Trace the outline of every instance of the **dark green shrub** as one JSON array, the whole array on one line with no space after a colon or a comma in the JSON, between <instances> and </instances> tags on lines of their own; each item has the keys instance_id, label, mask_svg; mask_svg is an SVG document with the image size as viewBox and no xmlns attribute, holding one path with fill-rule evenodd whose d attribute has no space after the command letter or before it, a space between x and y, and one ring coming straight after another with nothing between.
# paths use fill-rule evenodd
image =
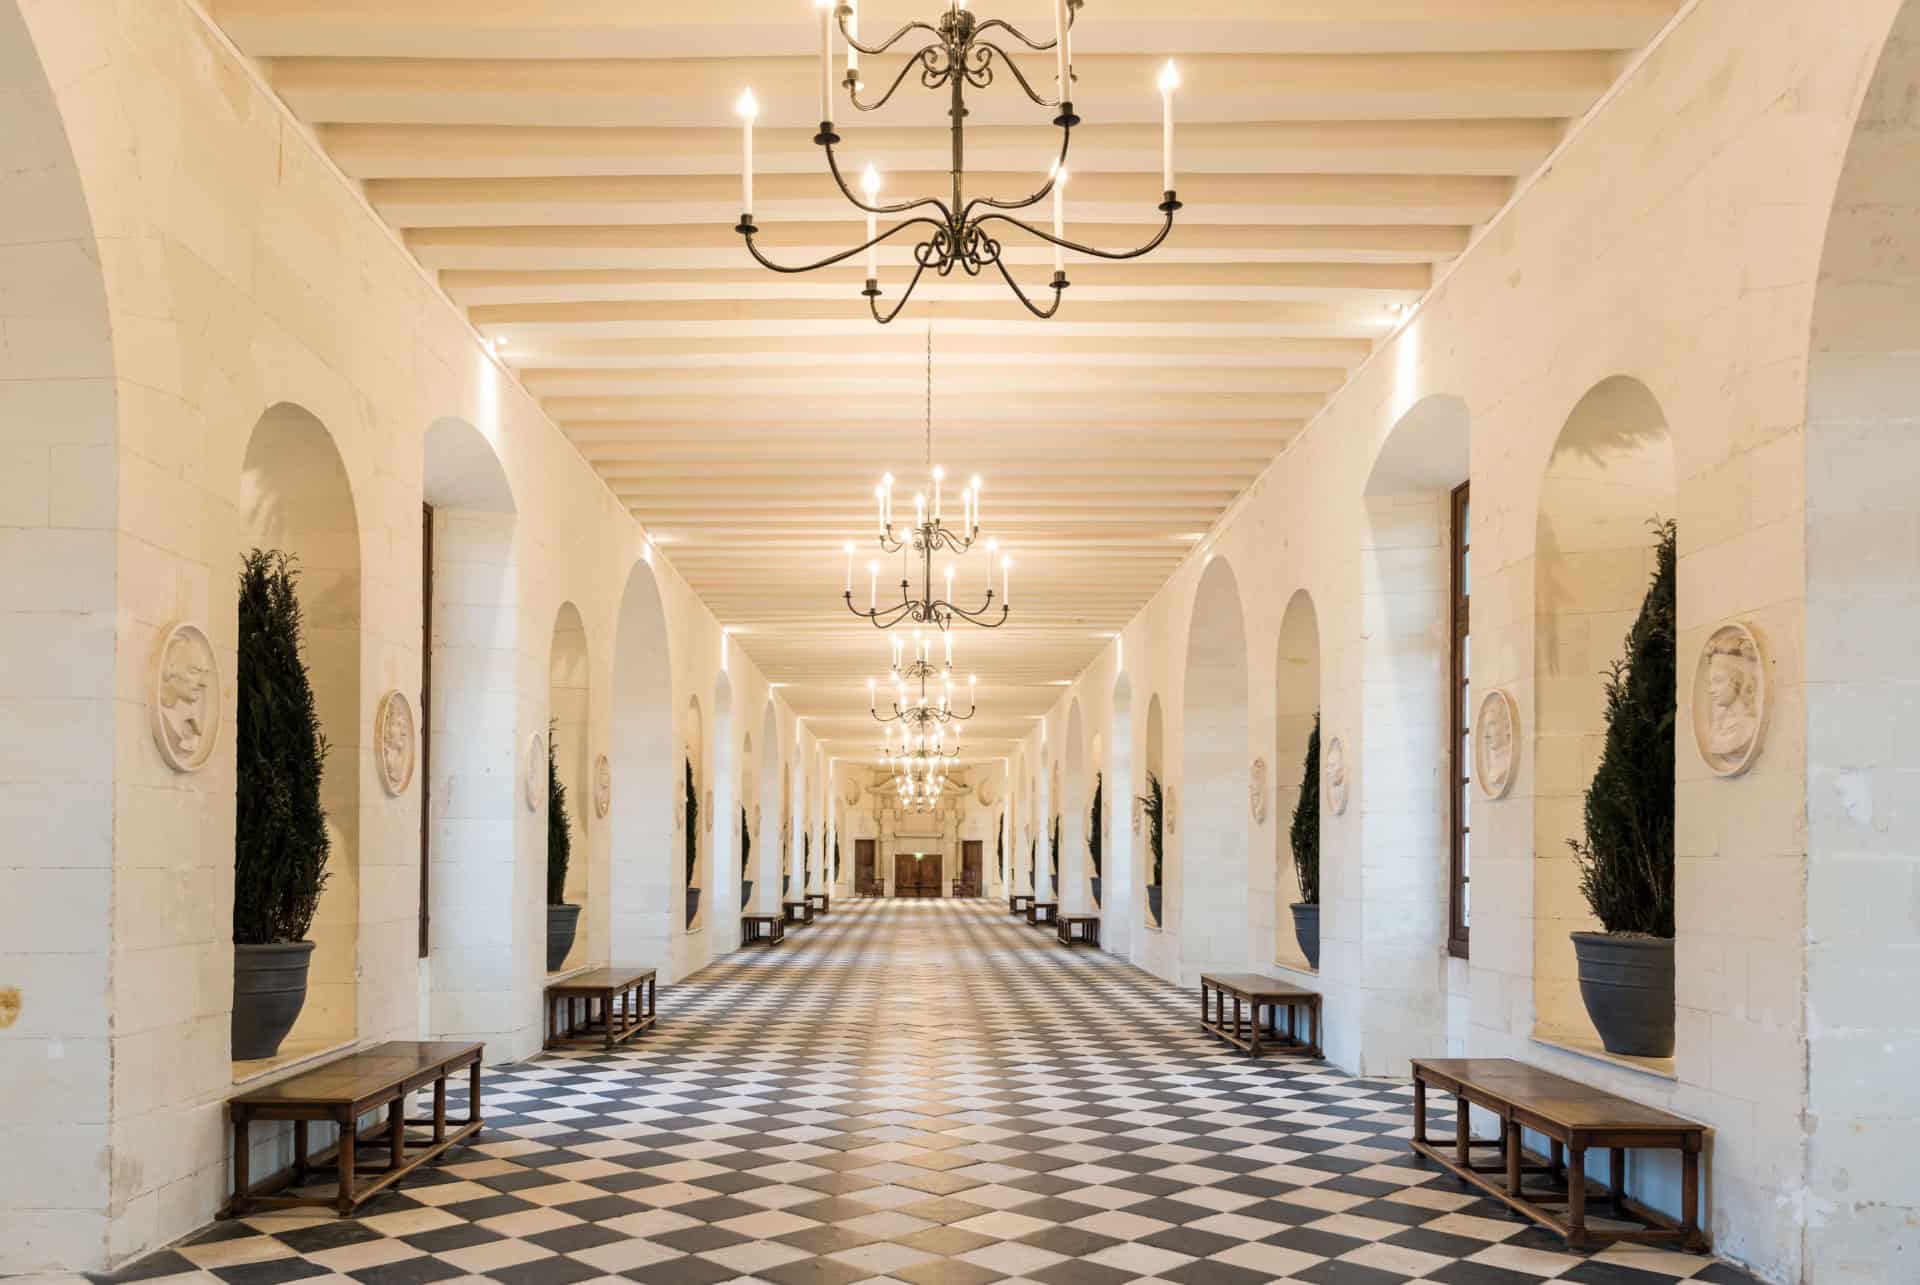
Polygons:
<instances>
[{"instance_id":1,"label":"dark green shrub","mask_svg":"<svg viewBox=\"0 0 1920 1285\"><path fill-rule=\"evenodd\" d=\"M1165 793L1163 784L1153 772L1148 773L1148 792L1139 798L1148 829L1149 847L1152 859L1152 875L1148 883L1152 886L1161 886L1162 880L1164 845L1164 825Z\"/></svg>"},{"instance_id":2,"label":"dark green shrub","mask_svg":"<svg viewBox=\"0 0 1920 1285\"><path fill-rule=\"evenodd\" d=\"M1098 878L1102 873L1103 837L1103 776L1096 773L1096 782L1093 794L1089 822L1088 849L1093 877Z\"/></svg>"},{"instance_id":3,"label":"dark green shrub","mask_svg":"<svg viewBox=\"0 0 1920 1285\"><path fill-rule=\"evenodd\" d=\"M1299 797L1291 821L1289 836L1302 904L1319 905L1320 737L1320 717L1317 711L1303 765Z\"/></svg>"},{"instance_id":4,"label":"dark green shrub","mask_svg":"<svg viewBox=\"0 0 1920 1285\"><path fill-rule=\"evenodd\" d=\"M1675 934L1674 881L1676 670L1676 524L1670 520L1653 523L1657 539L1655 572L1638 616L1625 640L1625 654L1611 666L1606 685L1606 735L1601 759L1584 800L1584 841L1568 841L1580 869L1581 892L1607 932L1670 938Z\"/></svg>"},{"instance_id":5,"label":"dark green shrub","mask_svg":"<svg viewBox=\"0 0 1920 1285\"><path fill-rule=\"evenodd\" d=\"M742 806L740 810L741 864L743 880L750 872L750 855L752 843L747 810Z\"/></svg>"},{"instance_id":6,"label":"dark green shrub","mask_svg":"<svg viewBox=\"0 0 1920 1285\"><path fill-rule=\"evenodd\" d=\"M686 824L685 843L686 883L688 888L694 887L697 874L698 846L698 819L700 809L691 762L689 757L685 762L684 784Z\"/></svg>"},{"instance_id":7,"label":"dark green shrub","mask_svg":"<svg viewBox=\"0 0 1920 1285\"><path fill-rule=\"evenodd\" d=\"M329 747L322 733L302 650L302 618L294 559L283 552L255 549L245 556L239 582L236 729L236 807L233 939L237 944L258 945L302 941L311 927L326 882L330 844L320 790Z\"/></svg>"},{"instance_id":8,"label":"dark green shrub","mask_svg":"<svg viewBox=\"0 0 1920 1285\"><path fill-rule=\"evenodd\" d=\"M550 905L564 904L566 879L571 853L571 823L567 803L567 791L560 778L557 767L555 723L550 721L548 739L548 784L549 806L547 856L547 900Z\"/></svg>"}]
</instances>

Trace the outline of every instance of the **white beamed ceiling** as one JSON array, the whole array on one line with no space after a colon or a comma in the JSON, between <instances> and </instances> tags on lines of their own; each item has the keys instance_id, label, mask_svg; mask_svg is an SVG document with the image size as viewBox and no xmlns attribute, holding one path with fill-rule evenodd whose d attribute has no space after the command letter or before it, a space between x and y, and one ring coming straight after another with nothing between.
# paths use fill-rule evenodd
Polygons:
<instances>
[{"instance_id":1,"label":"white beamed ceiling","mask_svg":"<svg viewBox=\"0 0 1920 1285\"><path fill-rule=\"evenodd\" d=\"M1055 322L1029 320L997 280L925 283L902 319L883 329L868 318L858 265L791 277L752 264L737 238L739 135L731 105L748 85L760 99L757 218L768 253L796 261L846 248L863 230L823 172L816 130L818 25L808 0L209 0L212 13L479 329L497 340L524 382L832 753L868 757L879 739L865 712L865 679L883 672L888 640L843 609L843 541L870 533L874 480L891 469L911 496L922 466L924 343L934 323L936 455L956 477L985 476L987 528L1015 555L1014 621L1001 632L959 631L959 669L980 675L982 710L965 740L970 757L1002 753L1149 598L1205 531L1392 328L1392 305L1413 303L1676 10L1680 0L1088 0L1077 29L1071 235L1113 246L1141 241L1159 217L1159 64L1177 57L1180 224L1159 252L1135 263L1070 263L1067 303ZM847 166L881 168L891 197L943 191L948 179L945 98L909 83L887 111L841 124ZM972 188L1010 195L1037 187L1058 135L1006 79L969 97L968 166ZM942 0L861 0L866 36L944 9ZM972 0L983 13L1049 32L1048 0ZM1007 258L1041 295L1051 252L1014 242ZM904 246L882 255L883 285L898 289L909 261ZM961 584L984 584L983 554L962 560Z\"/></svg>"}]
</instances>

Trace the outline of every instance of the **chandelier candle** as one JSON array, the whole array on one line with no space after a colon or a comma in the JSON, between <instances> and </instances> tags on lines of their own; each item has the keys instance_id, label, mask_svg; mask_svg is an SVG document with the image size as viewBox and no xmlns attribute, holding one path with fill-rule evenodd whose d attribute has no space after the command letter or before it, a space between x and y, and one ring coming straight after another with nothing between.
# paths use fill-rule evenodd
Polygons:
<instances>
[{"instance_id":1,"label":"chandelier candle","mask_svg":"<svg viewBox=\"0 0 1920 1285\"><path fill-rule=\"evenodd\" d=\"M1143 245L1116 251L1065 240L1058 182L1050 179L1028 193L1003 196L969 191L964 157L968 91L1009 84L1035 106L1053 113L1052 122L1060 131L1060 146L1052 171L1064 182L1072 129L1082 122L1073 109L1070 43L1082 0L1052 0L1055 31L1051 41L1038 41L1005 19L980 17L958 0L950 0L937 20L911 20L876 45L861 43L855 0L815 0L822 6L820 130L814 141L822 147L829 175L847 200L868 215L864 242L809 263L787 264L769 258L755 241L759 230L747 216L736 225L752 258L768 270L795 275L866 257L870 314L883 325L896 319L925 275L973 277L994 270L1026 311L1045 320L1057 314L1068 286L1064 251L1110 261L1137 259L1156 250L1170 233L1180 203L1172 188L1170 84L1161 84L1166 133L1163 149L1163 222ZM848 48L842 87L856 111L871 112L884 108L911 78L922 88L946 93L951 145L948 191L880 205L876 187L863 202L843 173L836 150L842 139L834 130L833 59L835 21ZM1050 300L1043 306L1014 277L1002 240L1013 231L1039 241L1057 241ZM883 307L872 244L904 234L911 239L912 272L896 299ZM859 73L859 56L891 54L898 49L905 54L900 71L869 99ZM1045 79L1027 74L1015 54L1053 55L1057 96L1048 99L1034 88ZM1055 198L1054 232L1021 216L1051 195ZM897 220L883 228L879 216Z\"/></svg>"},{"instance_id":2,"label":"chandelier candle","mask_svg":"<svg viewBox=\"0 0 1920 1285\"><path fill-rule=\"evenodd\" d=\"M877 283L878 244L876 230L878 218L874 209L869 208L866 214L866 232L867 240L866 273L869 288L875 288ZM863 186L867 205L871 207L877 204L880 183L880 179L875 166L868 164L863 179Z\"/></svg>"},{"instance_id":3,"label":"chandelier candle","mask_svg":"<svg viewBox=\"0 0 1920 1285\"><path fill-rule=\"evenodd\" d=\"M1181 85L1180 75L1174 63L1170 59L1165 65L1160 76L1159 83L1163 101L1163 190L1170 192L1174 190L1173 143L1173 91Z\"/></svg>"},{"instance_id":4,"label":"chandelier candle","mask_svg":"<svg viewBox=\"0 0 1920 1285\"><path fill-rule=\"evenodd\" d=\"M758 108L756 99L750 89L742 93L735 108L743 123L743 166L742 225L750 224L750 215L753 205L753 127Z\"/></svg>"}]
</instances>

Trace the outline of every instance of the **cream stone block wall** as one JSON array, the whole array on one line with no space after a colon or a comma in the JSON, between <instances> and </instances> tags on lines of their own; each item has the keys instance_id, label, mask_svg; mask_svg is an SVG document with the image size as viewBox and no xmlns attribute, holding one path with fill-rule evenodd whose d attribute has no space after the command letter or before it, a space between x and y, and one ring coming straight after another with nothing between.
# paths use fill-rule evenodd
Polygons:
<instances>
[{"instance_id":1,"label":"cream stone block wall","mask_svg":"<svg viewBox=\"0 0 1920 1285\"><path fill-rule=\"evenodd\" d=\"M242 466L257 422L283 403L313 417L338 455L352 497L358 586L334 577L311 607L316 681L341 697L330 789L352 785L358 801L335 814L342 845L326 912L355 937L355 957L316 974L315 1015L353 1014L350 1041L451 1033L487 1038L489 1061L513 1060L537 1048L544 938L544 811L519 801L523 748L550 715L548 649L561 602L577 605L587 652L585 739L603 750L612 734L620 602L635 567L657 586L666 645L651 652L676 700L715 690L721 629L621 506L216 31L181 1L10 0L0 4L0 328L0 573L9 592L0 635L0 705L11 731L0 754L0 813L14 842L0 860L0 985L21 991L21 1018L0 1034L0 1066L15 1107L0 1131L0 1224L0 1272L109 1267L206 1224L227 1193L234 759L235 574L247 536ZM495 579L441 672L473 671L466 702L432 712L444 751L467 730L483 741L441 784L475 793L436 793L443 945L421 973L417 944L420 788L392 798L379 786L369 745L376 699L392 686L418 696L423 666L420 504L427 494L428 428L450 418L472 426L505 477L514 523L478 531L442 605L467 573ZM219 655L224 713L219 748L202 772L182 777L160 761L146 724L150 655L161 630L179 618L203 624ZM668 984L711 959L718 940L706 931L651 939L612 913L616 889L666 889L671 853L587 828L588 952L659 961ZM770 694L748 655L737 651L728 665L736 702L757 710ZM656 783L616 778L615 810L667 799ZM357 611L357 660L335 665L330 641L346 633ZM266 1137L256 1162L285 1155L284 1140Z\"/></svg>"},{"instance_id":2,"label":"cream stone block wall","mask_svg":"<svg viewBox=\"0 0 1920 1285\"><path fill-rule=\"evenodd\" d=\"M1903 596L1916 543L1908 487L1875 501L1869 488L1906 474L1916 344L1880 333L1866 353L1836 338L1813 402L1821 433L1807 436L1809 324L1835 181L1897 0L1774 3L1763 22L1736 0L1700 0L1667 34L1312 425L1239 501L1103 658L1062 695L1051 723L1077 698L1093 727L1108 709L1119 656L1130 679L1134 762L1152 753L1146 709L1161 701L1162 775L1185 805L1194 789L1181 779L1182 685L1202 568L1224 557L1245 586L1250 757L1276 749L1274 654L1284 608L1297 589L1311 592L1322 630L1323 736L1344 738L1353 775L1347 815L1322 814L1323 965L1330 1057L1347 1069L1402 1075L1409 1052L1513 1056L1703 1120L1714 1129L1707 1183L1714 1247L1772 1280L1886 1279L1915 1207L1897 1141L1911 1121L1912 1006L1898 980L1916 931L1904 909L1913 846L1901 825L1903 686L1914 675ZM1588 733L1562 734L1555 699L1593 691L1566 651L1566 691L1537 688L1538 526L1555 439L1589 389L1622 374L1646 385L1671 430L1683 681L1705 636L1729 618L1747 621L1767 642L1775 702L1765 752L1743 778L1713 778L1692 748L1691 711L1681 701L1677 784L1678 1048L1671 1072L1618 1065L1535 1039L1538 954L1578 917L1545 848L1564 845L1571 791L1594 761ZM1470 479L1475 503L1472 688L1508 687L1521 711L1515 789L1501 801L1474 800L1472 959L1445 957L1444 698L1444 489ZM1865 228L1839 278L1855 290L1865 314L1920 316L1893 225L1911 226L1913 166L1897 141L1913 128L1910 74L1877 89L1870 170L1883 187L1854 211ZM1645 588L1644 557L1582 567L1576 582L1606 598L1553 644L1612 656ZM1146 931L1130 954L1169 980L1182 977L1180 933ZM1631 1179L1658 1204L1675 1200L1671 1169L1654 1163ZM1806 623L1810 593L1831 619L1816 672ZM1426 403L1456 398L1465 413L1453 436L1436 427ZM1886 1000L1873 1015L1850 1012L1867 976ZM1826 512L1808 507L1815 472L1837 479ZM1869 374L1885 400L1861 407L1856 391ZM1818 674L1822 706L1810 709L1801 684ZM1810 767L1808 727L1831 749ZM1255 941L1246 965L1273 967Z\"/></svg>"}]
</instances>

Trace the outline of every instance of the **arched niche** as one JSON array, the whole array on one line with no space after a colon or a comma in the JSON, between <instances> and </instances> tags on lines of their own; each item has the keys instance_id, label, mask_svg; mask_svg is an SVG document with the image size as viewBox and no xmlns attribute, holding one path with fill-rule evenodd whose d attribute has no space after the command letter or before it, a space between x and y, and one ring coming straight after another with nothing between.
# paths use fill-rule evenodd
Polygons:
<instances>
[{"instance_id":1,"label":"arched niche","mask_svg":"<svg viewBox=\"0 0 1920 1285\"><path fill-rule=\"evenodd\" d=\"M1292 821L1301 801L1306 758L1321 704L1321 652L1319 622L1312 596L1304 589L1294 592L1284 612L1276 646L1275 711L1275 752L1268 772L1268 823L1274 838L1275 937L1274 961L1301 970L1311 969L1294 932L1291 905L1300 901L1301 893L1291 838Z\"/></svg>"},{"instance_id":2,"label":"arched niche","mask_svg":"<svg viewBox=\"0 0 1920 1285\"><path fill-rule=\"evenodd\" d=\"M426 814L423 947L435 964L429 1000L428 1027L436 1037L482 1037L504 1030L503 1016L514 1011L515 830L518 816L517 657L519 648L516 537L517 512L509 481L491 443L466 421L448 418L432 423L423 439L422 601L425 663L419 768L420 805ZM606 940L605 905L594 920L592 903L583 921L587 936Z\"/></svg>"},{"instance_id":3,"label":"arched niche","mask_svg":"<svg viewBox=\"0 0 1920 1285\"><path fill-rule=\"evenodd\" d=\"M762 722L758 799L759 823L755 841L754 860L757 905L763 913L777 913L783 892L780 882L784 859L781 851L783 787L779 727L776 707L771 698L765 705Z\"/></svg>"},{"instance_id":4,"label":"arched niche","mask_svg":"<svg viewBox=\"0 0 1920 1285\"><path fill-rule=\"evenodd\" d=\"M588 815L591 809L589 732L591 712L590 663L586 631L580 611L567 601L558 608L552 630L548 670L548 734L559 781L564 791L572 844L565 882L565 903L582 906L581 923L587 930L579 932L562 967L564 971L596 959L601 954L592 938L589 905Z\"/></svg>"},{"instance_id":5,"label":"arched niche","mask_svg":"<svg viewBox=\"0 0 1920 1285\"><path fill-rule=\"evenodd\" d=\"M1605 737L1605 679L1640 608L1655 568L1656 535L1650 524L1675 513L1675 475L1670 432L1654 394L1632 377L1614 376L1597 384L1573 407L1558 436L1543 478L1536 521L1534 573L1535 614L1531 780L1534 799L1533 970L1535 1033L1546 1038L1600 1047L1579 991L1570 933L1599 927L1579 890L1578 869L1567 842L1583 836L1583 799L1599 760ZM1529 763L1516 768L1524 789Z\"/></svg>"},{"instance_id":6,"label":"arched niche","mask_svg":"<svg viewBox=\"0 0 1920 1285\"><path fill-rule=\"evenodd\" d=\"M731 683L724 669L716 675L713 702L712 828L708 829L703 819L702 834L707 850L701 874L712 906L703 905L701 916L706 923L734 924L737 932L737 918L730 912L738 905L737 836L737 765L734 748Z\"/></svg>"},{"instance_id":7,"label":"arched niche","mask_svg":"<svg viewBox=\"0 0 1920 1285\"><path fill-rule=\"evenodd\" d=\"M235 555L257 548L285 551L295 559L303 618L304 652L320 727L329 747L320 790L331 843L326 886L308 936L314 943L306 1004L281 1051L282 1058L358 1036L357 985L361 925L387 912L361 913L361 801L362 757L373 718L372 700L362 700L362 562L357 510L345 465L326 426L306 409L283 402L268 409L257 422L246 446L239 482L240 546Z\"/></svg>"},{"instance_id":8,"label":"arched niche","mask_svg":"<svg viewBox=\"0 0 1920 1285\"><path fill-rule=\"evenodd\" d=\"M1107 841L1103 858L1103 927L1111 938L1107 947L1120 955L1130 950L1134 917L1107 911L1107 906L1131 909L1136 903L1141 882L1137 875L1136 853L1142 849L1131 823L1135 797L1145 790L1135 771L1132 680L1124 671L1115 678L1111 698L1112 713L1107 754L1105 807L1108 816Z\"/></svg>"},{"instance_id":9,"label":"arched niche","mask_svg":"<svg viewBox=\"0 0 1920 1285\"><path fill-rule=\"evenodd\" d=\"M1086 881L1091 875L1087 850L1087 807L1091 796L1090 774L1085 723L1077 697L1070 704L1066 725L1061 796L1056 803L1056 813L1060 818L1061 851L1057 858L1061 884L1058 893L1062 911L1079 911L1090 903L1090 889Z\"/></svg>"},{"instance_id":10,"label":"arched niche","mask_svg":"<svg viewBox=\"0 0 1920 1285\"><path fill-rule=\"evenodd\" d=\"M1171 873L1169 861L1163 858L1157 870L1152 841L1152 822L1143 817L1141 833L1141 858L1143 923L1150 928L1163 931L1167 924L1167 908L1164 883ZM1158 692L1150 696L1147 713L1144 751L1145 773L1140 787L1143 795L1149 792L1155 778L1166 787L1166 772L1164 758L1164 717ZM1151 902L1157 888L1162 899L1159 914L1155 913ZM1165 857L1170 859L1172 835L1168 834L1162 846Z\"/></svg>"},{"instance_id":11,"label":"arched niche","mask_svg":"<svg viewBox=\"0 0 1920 1285\"><path fill-rule=\"evenodd\" d=\"M621 599L614 646L611 749L612 787L610 863L611 957L620 960L668 961L671 932L679 917L670 912L670 898L681 885L678 838L673 819L681 780L672 681L673 666L666 615L651 568L644 560L631 566Z\"/></svg>"},{"instance_id":12,"label":"arched niche","mask_svg":"<svg viewBox=\"0 0 1920 1285\"><path fill-rule=\"evenodd\" d=\"M1805 939L1786 936L1795 926L1783 916L1765 956L1806 959L1805 1010L1821 1019L1806 1032L1808 1198L1820 1214L1797 1229L1806 1255L1801 1278L1894 1280L1913 1271L1920 1212L1920 1170L1886 1142L1888 1127L1907 1128L1913 1114L1913 1051L1920 1028L1920 987L1865 984L1893 959L1914 957L1915 902L1902 914L1894 888L1913 889L1920 838L1912 715L1920 688L1920 544L1920 499L1912 483L1920 468L1920 265L1920 117L1914 106L1920 80L1920 0L1899 7L1860 104L1829 214L1812 310L1806 426L1805 744L1796 745L1791 619L1753 619L1776 659L1779 702L1763 752L1745 776L1699 783L1730 814L1748 817L1743 833L1777 839L1772 850L1740 850L1741 884L1759 903L1800 877L1791 824L1762 823L1802 797L1792 785L1805 753ZM1682 732L1681 763L1691 754L1691 735Z\"/></svg>"},{"instance_id":13,"label":"arched niche","mask_svg":"<svg viewBox=\"0 0 1920 1285\"><path fill-rule=\"evenodd\" d=\"M684 800L690 772L693 806L682 811L683 832L674 849L674 886L678 894L673 898L674 931L690 935L702 927L710 909L705 877L710 844L707 831L711 816L707 791L711 778L706 758L707 747L705 718L698 694L689 697L684 714L683 749L676 779L677 798ZM698 899L693 896L695 889L701 890Z\"/></svg>"},{"instance_id":14,"label":"arched niche","mask_svg":"<svg viewBox=\"0 0 1920 1285\"><path fill-rule=\"evenodd\" d=\"M1196 982L1200 972L1244 968L1249 961L1250 888L1248 794L1248 667L1245 625L1237 579L1225 558L1214 557L1202 574L1189 623L1181 728L1181 760L1176 826L1167 846L1173 867L1167 880L1178 893L1168 917L1179 926L1183 982Z\"/></svg>"}]
</instances>

